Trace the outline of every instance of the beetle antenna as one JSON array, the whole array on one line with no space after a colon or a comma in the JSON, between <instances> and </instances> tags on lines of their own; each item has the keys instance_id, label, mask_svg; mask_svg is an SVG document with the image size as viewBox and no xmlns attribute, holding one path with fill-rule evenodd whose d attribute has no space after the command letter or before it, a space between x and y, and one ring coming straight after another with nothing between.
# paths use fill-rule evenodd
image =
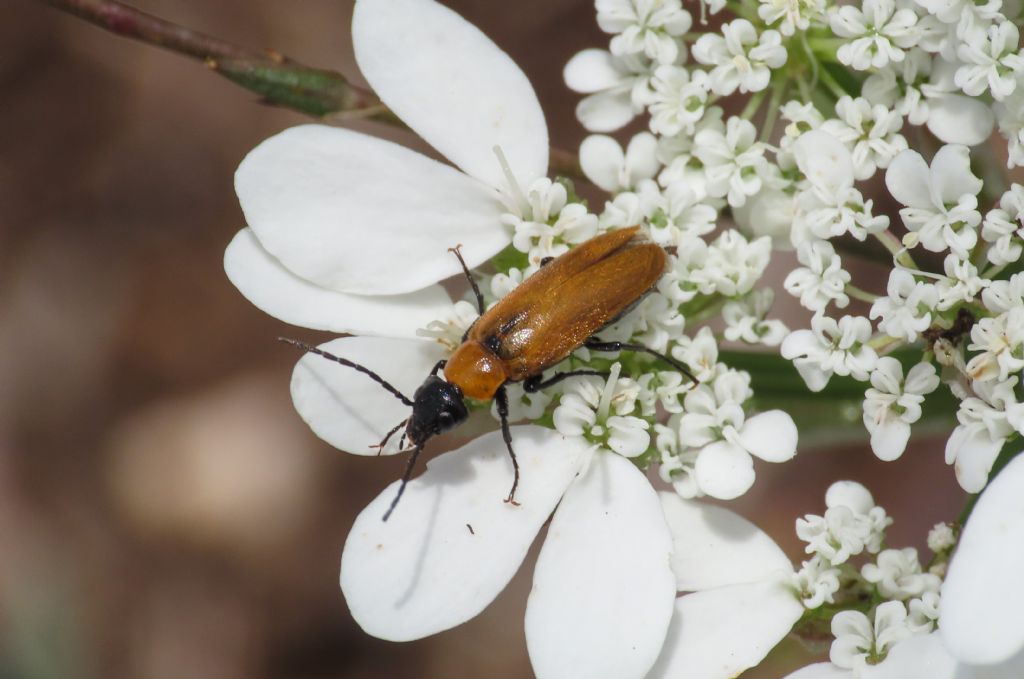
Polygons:
<instances>
[{"instance_id":1,"label":"beetle antenna","mask_svg":"<svg viewBox=\"0 0 1024 679\"><path fill-rule=\"evenodd\" d=\"M380 443L369 447L377 449L377 456L381 455L386 445L391 438L402 426L407 424L408 420L402 420L388 432ZM404 444L404 436L402 441ZM398 449L401 449L401 444Z\"/></svg>"},{"instance_id":2,"label":"beetle antenna","mask_svg":"<svg viewBox=\"0 0 1024 679\"><path fill-rule=\"evenodd\" d=\"M299 340L283 337L277 337L279 341L292 345L301 349L306 352L318 355L345 366L350 367L366 375L379 384L401 401L407 406L412 406L413 402L395 387L381 377L376 373L361 365L322 350L305 342Z\"/></svg>"},{"instance_id":3,"label":"beetle antenna","mask_svg":"<svg viewBox=\"0 0 1024 679\"><path fill-rule=\"evenodd\" d=\"M415 447L410 457L405 470L403 474L397 494L382 518L382 521L386 522L396 507L403 494L412 474L416 461L420 453L423 449L423 443Z\"/></svg>"},{"instance_id":4,"label":"beetle antenna","mask_svg":"<svg viewBox=\"0 0 1024 679\"><path fill-rule=\"evenodd\" d=\"M496 145L492 149L497 157L500 166L508 184L510 192L516 203L523 217L530 217L530 206L521 187L512 171L504 153L500 146Z\"/></svg>"}]
</instances>

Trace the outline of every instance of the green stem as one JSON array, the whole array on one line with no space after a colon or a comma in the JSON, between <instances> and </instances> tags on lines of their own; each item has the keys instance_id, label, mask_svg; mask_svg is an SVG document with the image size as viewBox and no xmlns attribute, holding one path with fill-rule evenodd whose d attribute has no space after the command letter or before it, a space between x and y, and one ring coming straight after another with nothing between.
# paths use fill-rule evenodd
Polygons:
<instances>
[{"instance_id":1,"label":"green stem","mask_svg":"<svg viewBox=\"0 0 1024 679\"><path fill-rule=\"evenodd\" d=\"M914 269L919 269L914 260L902 243L891 231L887 230L873 235L891 253L894 259L899 261L903 266Z\"/></svg>"},{"instance_id":2,"label":"green stem","mask_svg":"<svg viewBox=\"0 0 1024 679\"><path fill-rule=\"evenodd\" d=\"M762 128L760 137L760 141L767 143L770 139L779 113L779 108L782 100L788 90L789 84L788 73L784 71L776 75L777 79L772 85L772 91Z\"/></svg>"},{"instance_id":3,"label":"green stem","mask_svg":"<svg viewBox=\"0 0 1024 679\"><path fill-rule=\"evenodd\" d=\"M749 100L741 113L741 118L748 121L755 115L766 95L766 90L762 90L753 94Z\"/></svg>"},{"instance_id":4,"label":"green stem","mask_svg":"<svg viewBox=\"0 0 1024 679\"><path fill-rule=\"evenodd\" d=\"M845 96L849 96L849 94L835 79L829 72L827 68L820 68L818 71L818 75L821 80L837 98L841 98Z\"/></svg>"},{"instance_id":5,"label":"green stem","mask_svg":"<svg viewBox=\"0 0 1024 679\"><path fill-rule=\"evenodd\" d=\"M843 291L849 296L855 299L866 302L871 303L875 302L879 296L875 294L866 291L851 284L846 284Z\"/></svg>"}]
</instances>

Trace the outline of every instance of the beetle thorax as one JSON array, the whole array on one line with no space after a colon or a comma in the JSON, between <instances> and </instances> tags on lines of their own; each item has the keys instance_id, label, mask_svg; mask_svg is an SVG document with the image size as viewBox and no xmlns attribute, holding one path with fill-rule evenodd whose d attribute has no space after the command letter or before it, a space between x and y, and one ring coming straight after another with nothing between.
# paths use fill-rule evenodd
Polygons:
<instances>
[{"instance_id":1,"label":"beetle thorax","mask_svg":"<svg viewBox=\"0 0 1024 679\"><path fill-rule=\"evenodd\" d=\"M448 360L444 371L445 377L448 381L459 386L467 397L482 400L489 400L493 398L498 388L509 379L500 358L477 341L469 340L459 346Z\"/></svg>"}]
</instances>

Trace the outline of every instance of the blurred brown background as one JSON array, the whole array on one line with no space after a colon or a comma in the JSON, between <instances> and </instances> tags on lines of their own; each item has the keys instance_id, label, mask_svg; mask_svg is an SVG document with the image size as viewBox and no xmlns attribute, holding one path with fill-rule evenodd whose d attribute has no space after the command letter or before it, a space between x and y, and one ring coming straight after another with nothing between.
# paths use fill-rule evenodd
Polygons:
<instances>
[{"instance_id":1,"label":"blurred brown background","mask_svg":"<svg viewBox=\"0 0 1024 679\"><path fill-rule=\"evenodd\" d=\"M272 340L280 333L322 339L264 316L229 286L221 267L222 250L243 222L232 188L232 172L244 154L266 136L306 118L269 107L188 59L111 35L31 0L9 0L0 8L0 404L0 678L397 678L530 677L521 627L533 558L486 613L458 629L419 642L395 645L367 637L351 620L337 586L338 557L348 528L359 510L400 472L403 461L349 457L314 439L291 409L287 381L296 355ZM780 540L795 562L802 557L791 526L796 516L822 510L827 483L841 477L864 480L896 518L891 544L923 546L926 527L954 515L963 498L941 459L941 441L926 441L895 464L879 463L864 444L820 450L803 447L796 461L778 468L760 464L758 485L739 507ZM137 7L248 47L273 47L308 64L338 69L357 78L348 33L351 0L139 0ZM561 66L579 48L606 45L587 0L500 2L447 1L489 34L524 68L539 93L557 146L574 149L583 136L572 114L576 99L561 85ZM779 677L810 657L789 641L758 677ZM923 498L904 492L909 483L933 490Z\"/></svg>"}]
</instances>

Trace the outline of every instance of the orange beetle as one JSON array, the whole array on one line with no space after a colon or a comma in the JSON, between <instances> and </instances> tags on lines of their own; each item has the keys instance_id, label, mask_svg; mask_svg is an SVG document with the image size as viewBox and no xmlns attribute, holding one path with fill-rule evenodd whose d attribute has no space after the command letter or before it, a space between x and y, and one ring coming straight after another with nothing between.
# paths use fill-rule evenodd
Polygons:
<instances>
[{"instance_id":1,"label":"orange beetle","mask_svg":"<svg viewBox=\"0 0 1024 679\"><path fill-rule=\"evenodd\" d=\"M459 260L475 294L480 314L450 358L439 362L410 399L369 369L299 341L283 340L364 373L413 409L409 418L393 428L379 445L381 449L395 432L405 425L403 437L415 446L397 494L384 516L386 521L400 499L426 440L458 425L469 416L464 398L496 401L504 439L514 467L514 479L506 502L513 502L520 475L508 423L508 400L504 385L521 381L526 392L533 392L576 375L608 375L596 370L579 370L556 373L544 379L542 371L560 362L581 345L597 351L633 350L657 356L696 382L685 366L667 356L641 345L600 341L593 335L628 312L652 289L663 274L667 264L666 251L649 240L638 225L601 234L549 261L490 309L485 311L482 295L456 247L451 250ZM437 374L443 368L444 380Z\"/></svg>"}]
</instances>

